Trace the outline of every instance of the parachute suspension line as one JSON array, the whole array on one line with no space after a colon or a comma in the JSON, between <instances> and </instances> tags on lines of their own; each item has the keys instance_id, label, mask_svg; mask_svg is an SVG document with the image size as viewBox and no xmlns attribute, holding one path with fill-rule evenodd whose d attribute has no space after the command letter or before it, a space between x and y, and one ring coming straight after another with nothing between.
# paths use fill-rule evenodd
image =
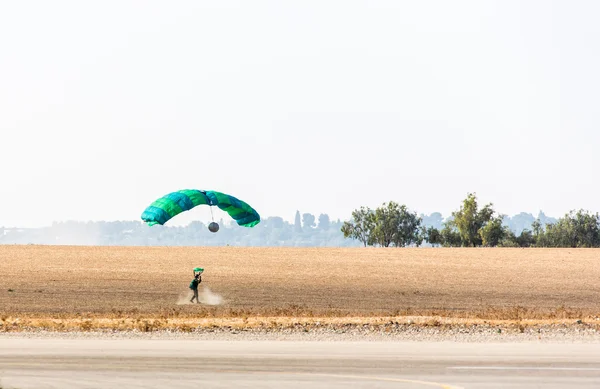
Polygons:
<instances>
[{"instance_id":1,"label":"parachute suspension line","mask_svg":"<svg viewBox=\"0 0 600 389\"><path fill-rule=\"evenodd\" d=\"M214 221L213 209L212 206L209 206L211 214L211 219L213 223Z\"/></svg>"}]
</instances>

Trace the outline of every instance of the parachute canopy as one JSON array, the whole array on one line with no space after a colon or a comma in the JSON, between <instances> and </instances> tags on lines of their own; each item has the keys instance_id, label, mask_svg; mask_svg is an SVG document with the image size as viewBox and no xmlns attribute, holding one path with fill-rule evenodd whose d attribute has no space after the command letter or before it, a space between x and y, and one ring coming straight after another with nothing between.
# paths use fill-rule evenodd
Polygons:
<instances>
[{"instance_id":1,"label":"parachute canopy","mask_svg":"<svg viewBox=\"0 0 600 389\"><path fill-rule=\"evenodd\" d=\"M215 191L207 191L191 189L185 189L170 193L158 199L145 209L140 218L149 225L153 225L158 224L162 225L175 216L182 212L187 211L197 206L202 205L216 206L227 213L236 221L238 225L245 227L252 227L260 222L260 217L258 213L246 203L230 195Z\"/></svg>"}]
</instances>

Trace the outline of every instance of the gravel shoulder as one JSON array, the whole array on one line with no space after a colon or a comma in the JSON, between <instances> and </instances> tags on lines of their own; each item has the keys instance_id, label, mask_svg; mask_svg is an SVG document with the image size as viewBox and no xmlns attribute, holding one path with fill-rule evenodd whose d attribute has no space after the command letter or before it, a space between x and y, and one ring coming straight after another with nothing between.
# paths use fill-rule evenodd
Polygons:
<instances>
[{"instance_id":1,"label":"gravel shoulder","mask_svg":"<svg viewBox=\"0 0 600 389\"><path fill-rule=\"evenodd\" d=\"M58 331L32 327L12 331L0 332L0 340L12 338L54 338L77 339L96 338L105 339L181 339L234 341L239 340L318 341L377 341L404 342L408 341L421 342L566 342L600 342L600 327L583 322L570 322L521 325L516 323L458 324L445 324L432 326L394 322L375 324L337 324L314 322L287 326L253 326L245 327L225 325L200 326L184 330L178 329L160 329L149 331L137 328L122 330L113 329L81 330L75 329Z\"/></svg>"}]
</instances>

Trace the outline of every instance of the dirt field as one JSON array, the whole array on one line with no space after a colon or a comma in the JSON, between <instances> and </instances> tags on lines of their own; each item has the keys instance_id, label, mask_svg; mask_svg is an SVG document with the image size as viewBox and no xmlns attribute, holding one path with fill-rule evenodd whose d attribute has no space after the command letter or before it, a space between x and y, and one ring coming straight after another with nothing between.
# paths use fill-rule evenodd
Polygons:
<instances>
[{"instance_id":1,"label":"dirt field","mask_svg":"<svg viewBox=\"0 0 600 389\"><path fill-rule=\"evenodd\" d=\"M33 246L0 246L0 312L3 316L52 317L126 317L137 314L149 317L335 316L362 316L435 315L455 317L536 318L569 317L600 312L600 250L579 249L372 249L266 248L76 247ZM194 266L204 267L203 285L224 299L220 305L178 305L189 293L188 287Z\"/></svg>"}]
</instances>

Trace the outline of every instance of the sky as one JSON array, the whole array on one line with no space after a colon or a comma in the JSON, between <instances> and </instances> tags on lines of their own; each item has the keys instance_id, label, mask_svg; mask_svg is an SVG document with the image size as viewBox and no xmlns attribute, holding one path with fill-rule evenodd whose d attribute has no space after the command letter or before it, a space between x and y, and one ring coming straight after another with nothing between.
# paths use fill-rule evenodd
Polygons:
<instances>
[{"instance_id":1,"label":"sky","mask_svg":"<svg viewBox=\"0 0 600 389\"><path fill-rule=\"evenodd\" d=\"M292 221L297 210L346 220L360 205L375 207L392 199L417 212L451 214L470 191L476 193L481 203L492 202L498 212L510 215L522 212L560 216L571 209L600 210L600 183L597 172L600 165L600 1L323 1L52 1L0 1L0 226L38 227L65 220L138 220L144 208L157 198L180 188L215 189L249 202L263 217L279 216ZM180 222L206 217L206 209L181 217Z\"/></svg>"}]
</instances>

